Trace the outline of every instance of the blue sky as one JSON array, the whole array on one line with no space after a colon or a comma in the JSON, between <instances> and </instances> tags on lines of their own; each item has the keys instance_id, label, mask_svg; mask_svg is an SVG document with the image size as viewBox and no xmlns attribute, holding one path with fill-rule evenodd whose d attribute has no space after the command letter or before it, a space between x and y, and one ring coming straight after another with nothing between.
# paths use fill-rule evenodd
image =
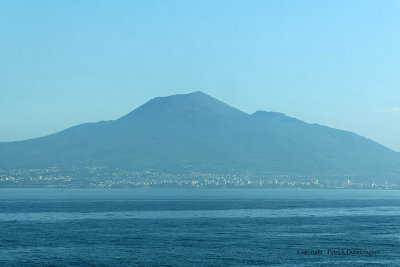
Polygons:
<instances>
[{"instance_id":1,"label":"blue sky","mask_svg":"<svg viewBox=\"0 0 400 267\"><path fill-rule=\"evenodd\" d=\"M154 97L200 90L248 113L258 110L278 111L311 123L315 122L333 127L352 131L372 139L400 152L400 1L162 1L27 1L1 0L0 8L0 141L20 140L46 135L83 122L116 119Z\"/></svg>"}]
</instances>

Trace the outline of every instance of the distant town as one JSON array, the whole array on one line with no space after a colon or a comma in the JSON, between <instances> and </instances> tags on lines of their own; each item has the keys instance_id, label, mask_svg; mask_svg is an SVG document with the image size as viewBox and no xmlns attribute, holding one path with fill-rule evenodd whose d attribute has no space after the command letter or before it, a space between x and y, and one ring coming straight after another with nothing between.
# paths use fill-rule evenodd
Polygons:
<instances>
[{"instance_id":1,"label":"distant town","mask_svg":"<svg viewBox=\"0 0 400 267\"><path fill-rule=\"evenodd\" d=\"M400 189L400 185L394 182L396 180L389 176L388 179L379 179L380 183L372 178L348 175L334 176L326 176L322 177L314 175L307 176L295 175L259 175L243 174L243 172L224 174L210 173L202 171L191 171L186 173L174 174L152 170L140 171L130 171L119 169L111 169L103 167L97 167L73 168L63 169L55 167L49 167L42 169L12 169L10 170L0 169L0 188L27 187L91 187L96 188L121 187L171 187L194 188L198 187L211 188L225 187L264 188L284 188L305 189L309 188L320 189L382 189L380 190Z\"/></svg>"}]
</instances>

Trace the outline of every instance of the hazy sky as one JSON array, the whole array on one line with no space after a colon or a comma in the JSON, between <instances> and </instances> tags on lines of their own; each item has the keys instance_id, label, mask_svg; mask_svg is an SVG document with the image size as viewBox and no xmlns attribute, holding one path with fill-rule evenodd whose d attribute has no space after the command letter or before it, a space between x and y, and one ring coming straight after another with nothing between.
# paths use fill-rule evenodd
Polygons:
<instances>
[{"instance_id":1,"label":"hazy sky","mask_svg":"<svg viewBox=\"0 0 400 267\"><path fill-rule=\"evenodd\" d=\"M0 141L18 140L46 135L83 122L116 119L154 97L200 90L248 113L258 110L278 111L311 123L315 122L337 128L354 131L400 152L400 1L249 1L163 1L30 1L1 0L0 5Z\"/></svg>"}]
</instances>

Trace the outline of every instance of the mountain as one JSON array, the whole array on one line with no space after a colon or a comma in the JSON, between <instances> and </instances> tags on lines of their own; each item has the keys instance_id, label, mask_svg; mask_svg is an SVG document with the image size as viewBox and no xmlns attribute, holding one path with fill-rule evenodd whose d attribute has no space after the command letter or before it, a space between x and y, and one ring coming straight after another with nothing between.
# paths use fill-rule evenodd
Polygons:
<instances>
[{"instance_id":1,"label":"mountain","mask_svg":"<svg viewBox=\"0 0 400 267\"><path fill-rule=\"evenodd\" d=\"M318 174L329 175L372 175L379 177L400 173L400 153L391 150L373 141L350 132L339 130L316 124L309 124L281 113L258 111L253 114L248 114L228 105L201 92L155 98L117 120L82 124L48 136L17 142L0 143L0 169L25 168L42 168L53 166L69 168L83 166L103 166L134 170L161 170L171 172L178 172L182 169L191 169L222 173L230 173L236 170L243 170L261 174L279 174L302 175Z\"/></svg>"}]
</instances>

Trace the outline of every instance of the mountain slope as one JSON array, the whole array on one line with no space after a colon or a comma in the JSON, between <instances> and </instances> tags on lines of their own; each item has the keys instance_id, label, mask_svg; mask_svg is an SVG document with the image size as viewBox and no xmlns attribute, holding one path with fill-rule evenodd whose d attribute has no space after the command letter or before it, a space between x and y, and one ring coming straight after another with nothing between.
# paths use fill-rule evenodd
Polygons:
<instances>
[{"instance_id":1,"label":"mountain slope","mask_svg":"<svg viewBox=\"0 0 400 267\"><path fill-rule=\"evenodd\" d=\"M182 168L189 168L228 173L238 169L267 174L349 174L382 176L399 172L400 154L370 140L352 133L314 124L308 124L280 113L259 111L251 115L229 106L201 92L189 94L155 98L130 113L115 121L82 124L55 134L35 139L18 142L0 143L0 168L5 169L9 168L28 167L34 168L53 166L69 167L78 166L105 166L139 170L154 169L178 171Z\"/></svg>"}]
</instances>

